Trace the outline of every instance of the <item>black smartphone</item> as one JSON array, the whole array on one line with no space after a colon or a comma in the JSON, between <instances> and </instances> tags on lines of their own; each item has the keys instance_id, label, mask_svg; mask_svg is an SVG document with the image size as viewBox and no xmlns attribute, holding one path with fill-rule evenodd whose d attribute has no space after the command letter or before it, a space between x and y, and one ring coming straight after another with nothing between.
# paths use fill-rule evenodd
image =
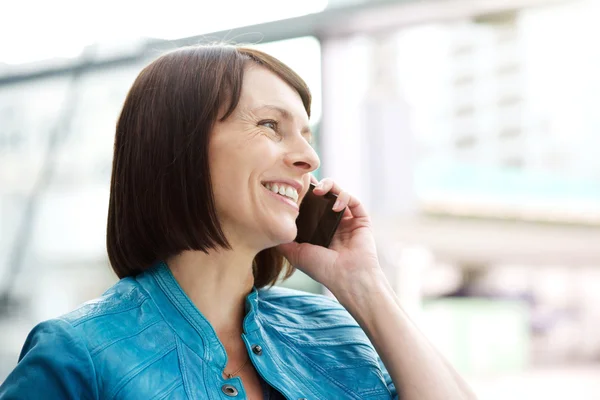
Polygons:
<instances>
[{"instance_id":1,"label":"black smartphone","mask_svg":"<svg viewBox=\"0 0 600 400\"><path fill-rule=\"evenodd\" d=\"M329 247L334 234L337 229L345 210L337 212L333 211L332 208L337 198L336 194L328 193L323 196L318 196L313 193L315 185L311 183L309 189L300 206L299 214L296 221L297 229L297 236L295 241L299 243L309 243L325 247Z\"/></svg>"}]
</instances>

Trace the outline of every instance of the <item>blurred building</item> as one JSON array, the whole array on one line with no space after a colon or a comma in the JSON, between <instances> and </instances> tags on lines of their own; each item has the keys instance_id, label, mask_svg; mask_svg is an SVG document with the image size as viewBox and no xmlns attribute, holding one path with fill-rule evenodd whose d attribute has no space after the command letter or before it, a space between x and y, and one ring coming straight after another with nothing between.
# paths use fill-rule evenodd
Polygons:
<instances>
[{"instance_id":1,"label":"blurred building","mask_svg":"<svg viewBox=\"0 0 600 400\"><path fill-rule=\"evenodd\" d=\"M600 35L600 8L595 1L516 0L512 1L337 1L321 12L212 33L209 40L240 38L277 56L305 77L315 96L313 119L322 166L319 175L335 177L343 186L363 200L373 215L383 266L407 308L440 349L465 373L480 377L583 365L576 375L597 381L600 356L600 199L600 114L595 109L600 100L600 50L592 40ZM0 64L0 296L6 293L0 318L0 381L12 367L28 330L38 321L58 315L101 293L116 280L109 268L104 243L114 126L127 91L140 69L165 49L206 41L205 35L173 40L143 39L89 45L80 56L16 65ZM313 291L322 289L299 273L287 285ZM483 386L488 400L510 392L500 386Z\"/></svg>"}]
</instances>

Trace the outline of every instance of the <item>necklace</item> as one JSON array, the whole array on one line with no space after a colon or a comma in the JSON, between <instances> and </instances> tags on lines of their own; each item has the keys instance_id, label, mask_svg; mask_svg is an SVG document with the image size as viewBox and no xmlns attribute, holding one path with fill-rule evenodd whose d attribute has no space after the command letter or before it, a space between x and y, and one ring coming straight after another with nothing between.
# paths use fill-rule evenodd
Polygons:
<instances>
[{"instance_id":1,"label":"necklace","mask_svg":"<svg viewBox=\"0 0 600 400\"><path fill-rule=\"evenodd\" d=\"M244 363L234 372L232 373L228 373L224 371L224 373L227 377L229 379L233 378L235 376L245 367L249 360L249 356Z\"/></svg>"}]
</instances>

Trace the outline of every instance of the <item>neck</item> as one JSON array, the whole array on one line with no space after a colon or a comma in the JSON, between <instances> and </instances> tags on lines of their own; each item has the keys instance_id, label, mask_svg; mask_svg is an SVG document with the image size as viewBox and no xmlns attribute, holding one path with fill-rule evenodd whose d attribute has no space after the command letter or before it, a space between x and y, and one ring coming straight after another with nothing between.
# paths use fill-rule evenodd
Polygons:
<instances>
[{"instance_id":1,"label":"neck","mask_svg":"<svg viewBox=\"0 0 600 400\"><path fill-rule=\"evenodd\" d=\"M203 315L211 324L219 337L225 338L232 337L239 337L243 330L242 324L245 313L245 299L252 289L254 282L252 270L252 262L256 254L250 251L244 252L229 250L212 250L207 254L200 251L185 251L171 258L167 262L175 278L184 291Z\"/></svg>"}]
</instances>

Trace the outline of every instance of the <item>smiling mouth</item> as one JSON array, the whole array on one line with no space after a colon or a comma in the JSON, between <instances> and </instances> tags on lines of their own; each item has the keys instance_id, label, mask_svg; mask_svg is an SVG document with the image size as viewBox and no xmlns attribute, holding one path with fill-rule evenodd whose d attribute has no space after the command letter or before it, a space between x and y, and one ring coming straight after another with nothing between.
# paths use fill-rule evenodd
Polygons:
<instances>
[{"instance_id":1,"label":"smiling mouth","mask_svg":"<svg viewBox=\"0 0 600 400\"><path fill-rule=\"evenodd\" d=\"M265 182L265 183L261 184L268 190L285 198L289 199L297 204L299 196L297 190L291 186L280 183Z\"/></svg>"}]
</instances>

